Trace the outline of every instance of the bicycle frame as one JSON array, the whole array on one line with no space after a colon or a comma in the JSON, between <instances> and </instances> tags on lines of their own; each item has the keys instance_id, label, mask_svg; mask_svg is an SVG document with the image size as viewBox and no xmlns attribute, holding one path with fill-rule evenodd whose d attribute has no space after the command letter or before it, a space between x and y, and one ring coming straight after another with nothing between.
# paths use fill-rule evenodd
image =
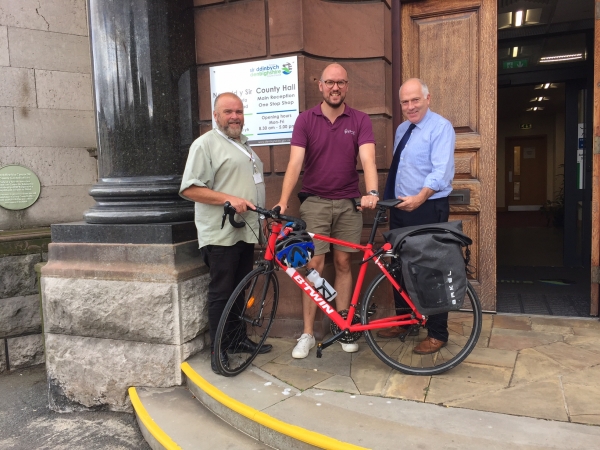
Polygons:
<instances>
[{"instance_id":1,"label":"bicycle frame","mask_svg":"<svg viewBox=\"0 0 600 450\"><path fill-rule=\"evenodd\" d=\"M363 251L363 257L351 301L348 313L345 319L326 301L298 271L293 268L288 268L279 261L274 253L277 238L283 227L281 223L273 222L265 255L267 261L275 261L295 283L298 287L310 297L318 306L339 328L342 332L327 341L330 345L345 333L361 332L367 330L387 328L395 326L409 326L414 324L425 325L426 317L419 313L411 299L389 272L380 259L380 255L392 249L391 243L384 244L377 252L373 252L373 243L379 216L378 212L369 241L365 246L308 232L315 239ZM358 304L361 290L367 270L367 263L372 260L403 298L412 310L412 313L400 315L372 321L366 325L352 323ZM329 345L323 344L322 349Z\"/></svg>"}]
</instances>

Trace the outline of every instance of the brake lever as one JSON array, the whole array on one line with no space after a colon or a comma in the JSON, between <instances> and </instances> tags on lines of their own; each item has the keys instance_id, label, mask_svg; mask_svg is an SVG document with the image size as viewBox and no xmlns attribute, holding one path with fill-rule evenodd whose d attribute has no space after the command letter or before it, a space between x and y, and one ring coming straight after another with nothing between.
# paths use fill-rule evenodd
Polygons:
<instances>
[{"instance_id":1,"label":"brake lever","mask_svg":"<svg viewBox=\"0 0 600 450\"><path fill-rule=\"evenodd\" d=\"M222 217L222 224L221 229L223 229L226 217L229 216L229 221L232 226L236 228L241 228L245 226L247 224L244 222L236 222L234 218L234 216L236 212L235 208L231 206L230 202L226 201L224 205L224 213Z\"/></svg>"}]
</instances>

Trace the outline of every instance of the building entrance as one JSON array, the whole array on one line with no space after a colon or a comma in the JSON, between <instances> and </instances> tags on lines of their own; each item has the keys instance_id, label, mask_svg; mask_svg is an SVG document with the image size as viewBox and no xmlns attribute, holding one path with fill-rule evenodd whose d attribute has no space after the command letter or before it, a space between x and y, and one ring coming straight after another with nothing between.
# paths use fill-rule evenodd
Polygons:
<instances>
[{"instance_id":1,"label":"building entrance","mask_svg":"<svg viewBox=\"0 0 600 450\"><path fill-rule=\"evenodd\" d=\"M497 312L569 316L589 316L592 311L590 283L592 162L589 132L592 128L590 107L593 102L593 54L594 0L567 1L560 0L543 5L525 1L507 2L500 0L498 4L498 41L497 214Z\"/></svg>"}]
</instances>

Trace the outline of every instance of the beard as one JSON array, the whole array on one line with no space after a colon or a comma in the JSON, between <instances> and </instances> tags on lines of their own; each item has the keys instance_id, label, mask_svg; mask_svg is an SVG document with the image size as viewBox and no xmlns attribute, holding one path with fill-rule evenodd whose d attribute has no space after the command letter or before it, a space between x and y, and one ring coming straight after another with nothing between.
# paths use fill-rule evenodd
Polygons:
<instances>
[{"instance_id":1,"label":"beard","mask_svg":"<svg viewBox=\"0 0 600 450\"><path fill-rule=\"evenodd\" d=\"M217 123L219 130L229 137L233 139L239 139L242 132L243 127L243 123L240 121L232 121L222 125L219 123Z\"/></svg>"},{"instance_id":2,"label":"beard","mask_svg":"<svg viewBox=\"0 0 600 450\"><path fill-rule=\"evenodd\" d=\"M336 109L342 106L344 102L346 96L340 93L339 94L338 101L335 103L332 101L329 95L323 95L323 98L327 105L329 105L331 108Z\"/></svg>"}]
</instances>

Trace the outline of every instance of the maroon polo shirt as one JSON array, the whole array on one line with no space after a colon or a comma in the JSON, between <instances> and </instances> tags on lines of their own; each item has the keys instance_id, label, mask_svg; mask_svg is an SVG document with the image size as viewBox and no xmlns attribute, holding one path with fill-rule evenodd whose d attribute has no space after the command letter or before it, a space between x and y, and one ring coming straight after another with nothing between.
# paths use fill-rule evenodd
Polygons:
<instances>
[{"instance_id":1,"label":"maroon polo shirt","mask_svg":"<svg viewBox=\"0 0 600 450\"><path fill-rule=\"evenodd\" d=\"M328 199L336 199L355 198L361 196L358 185L359 177L356 169L359 146L368 143L375 143L371 122L368 115L345 105L344 113L336 119L333 125L322 112L320 103L314 107L301 113L296 120L294 127L291 144L305 149L303 184L302 191Z\"/></svg>"}]
</instances>

